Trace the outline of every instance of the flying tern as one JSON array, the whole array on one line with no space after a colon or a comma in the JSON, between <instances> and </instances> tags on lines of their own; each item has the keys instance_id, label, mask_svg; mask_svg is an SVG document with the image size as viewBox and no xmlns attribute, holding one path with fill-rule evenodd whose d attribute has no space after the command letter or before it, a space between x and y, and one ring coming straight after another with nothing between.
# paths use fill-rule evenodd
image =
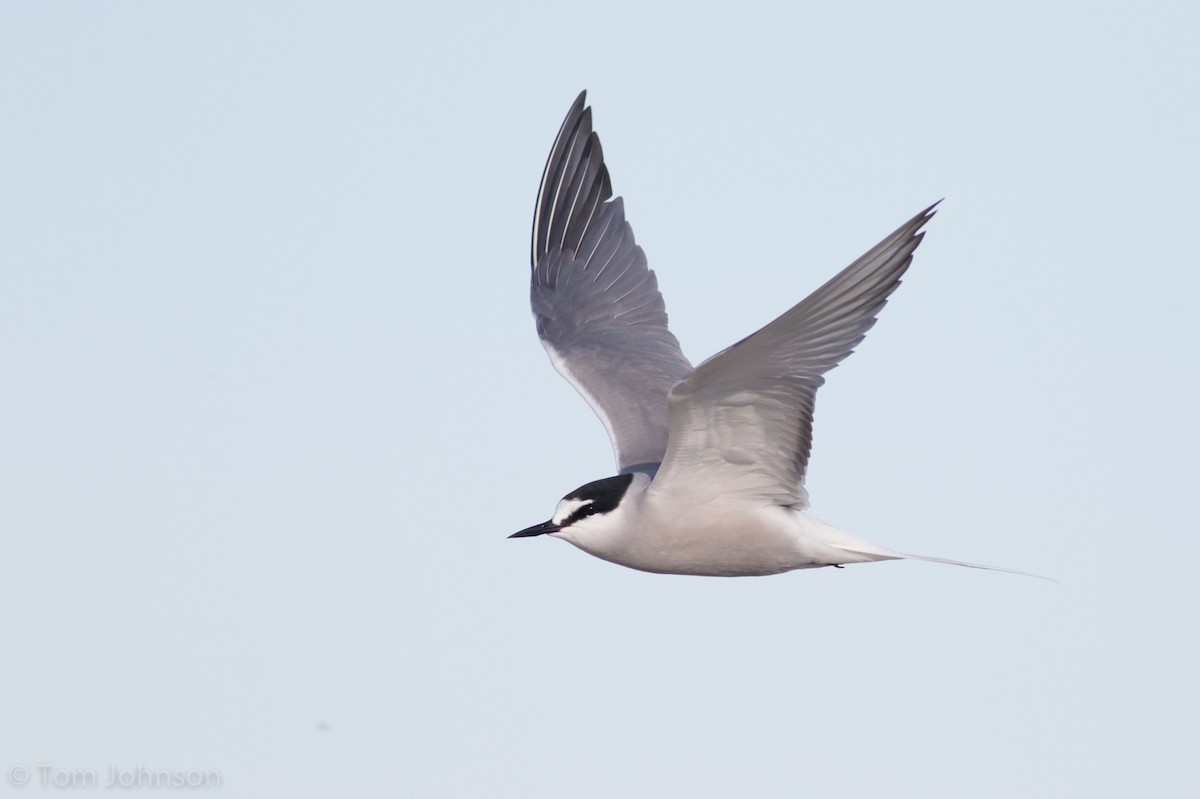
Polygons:
<instances>
[{"instance_id":1,"label":"flying tern","mask_svg":"<svg viewBox=\"0 0 1200 799\"><path fill-rule=\"evenodd\" d=\"M980 568L996 568L946 559L904 554L876 545L812 517L804 484L810 451L815 395L825 376L861 342L909 266L936 205L924 209L802 301L763 328L693 368L668 327L664 301L612 186L583 92L568 111L547 159L536 201L532 233L531 303L538 335L555 369L582 395L608 430L619 474L582 485L561 499L551 519L509 537L549 536L563 539L598 558L646 572L718 576L768 575L799 569L909 558Z\"/></svg>"}]
</instances>

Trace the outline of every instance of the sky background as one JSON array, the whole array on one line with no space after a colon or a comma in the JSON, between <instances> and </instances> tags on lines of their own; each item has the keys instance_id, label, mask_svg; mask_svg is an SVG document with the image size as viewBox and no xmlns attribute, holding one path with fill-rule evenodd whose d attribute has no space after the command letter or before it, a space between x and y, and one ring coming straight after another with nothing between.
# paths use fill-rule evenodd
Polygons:
<instances>
[{"instance_id":1,"label":"sky background","mask_svg":"<svg viewBox=\"0 0 1200 799\"><path fill-rule=\"evenodd\" d=\"M49 795L37 766L107 775L109 767L218 770L221 796L615 797L1190 797L1198 794L1197 459L1200 125L1200 5L1182 2L591 4L550 3L56 2L4 2L0 30L0 761L0 795ZM696 363L768 322L929 203L946 198L905 280L869 337L819 394L809 486L816 516L891 548L1033 571L1061 582L904 561L737 580L663 576L623 570L551 539L507 541L506 534L549 517L560 495L615 468L602 425L546 361L528 310L528 236L538 178L563 114L586 87L616 189L665 295L673 329Z\"/></svg>"}]
</instances>

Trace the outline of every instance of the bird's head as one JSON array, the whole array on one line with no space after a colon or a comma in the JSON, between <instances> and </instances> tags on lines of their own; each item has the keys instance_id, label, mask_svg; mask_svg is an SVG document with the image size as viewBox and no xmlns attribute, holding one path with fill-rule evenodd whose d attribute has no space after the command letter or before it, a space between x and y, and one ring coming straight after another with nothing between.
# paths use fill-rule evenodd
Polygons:
<instances>
[{"instance_id":1,"label":"bird's head","mask_svg":"<svg viewBox=\"0 0 1200 799\"><path fill-rule=\"evenodd\" d=\"M646 476L627 473L587 483L569 493L560 500L551 519L508 536L514 538L548 535L562 538L585 549L591 549L586 545L593 539L603 539L619 531L632 503L632 497L641 491L630 490L635 481L642 490L649 481Z\"/></svg>"}]
</instances>

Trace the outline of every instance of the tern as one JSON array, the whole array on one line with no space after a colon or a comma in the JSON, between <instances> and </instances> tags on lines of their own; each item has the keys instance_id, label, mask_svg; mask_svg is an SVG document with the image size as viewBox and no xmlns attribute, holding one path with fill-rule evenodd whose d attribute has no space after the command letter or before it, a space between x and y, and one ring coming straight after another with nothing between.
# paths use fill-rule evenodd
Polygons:
<instances>
[{"instance_id":1,"label":"tern","mask_svg":"<svg viewBox=\"0 0 1200 799\"><path fill-rule=\"evenodd\" d=\"M611 563L647 572L713 576L761 576L801 569L900 559L916 559L1002 571L1007 569L891 551L809 516L809 498L804 484L811 446L815 396L825 377L861 342L907 270L937 204L920 212L794 307L758 331L693 368L670 329L663 299L612 186L584 92L577 97L561 126L546 163L536 201L532 232L531 304L537 332L554 368L581 394L607 428L619 474L582 485L561 499L551 519L513 534L511 538L550 535Z\"/></svg>"}]
</instances>

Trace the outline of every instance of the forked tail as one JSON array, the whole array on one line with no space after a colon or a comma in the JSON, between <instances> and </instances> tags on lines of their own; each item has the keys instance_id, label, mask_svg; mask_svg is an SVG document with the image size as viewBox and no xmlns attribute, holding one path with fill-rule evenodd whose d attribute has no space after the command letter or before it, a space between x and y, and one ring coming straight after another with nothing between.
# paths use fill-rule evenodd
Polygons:
<instances>
[{"instance_id":1,"label":"forked tail","mask_svg":"<svg viewBox=\"0 0 1200 799\"><path fill-rule=\"evenodd\" d=\"M1056 579L1032 573L1007 568L984 565L944 558L903 553L899 553L903 558L935 563L946 564L970 568L994 571L1026 576L1058 583Z\"/></svg>"}]
</instances>

